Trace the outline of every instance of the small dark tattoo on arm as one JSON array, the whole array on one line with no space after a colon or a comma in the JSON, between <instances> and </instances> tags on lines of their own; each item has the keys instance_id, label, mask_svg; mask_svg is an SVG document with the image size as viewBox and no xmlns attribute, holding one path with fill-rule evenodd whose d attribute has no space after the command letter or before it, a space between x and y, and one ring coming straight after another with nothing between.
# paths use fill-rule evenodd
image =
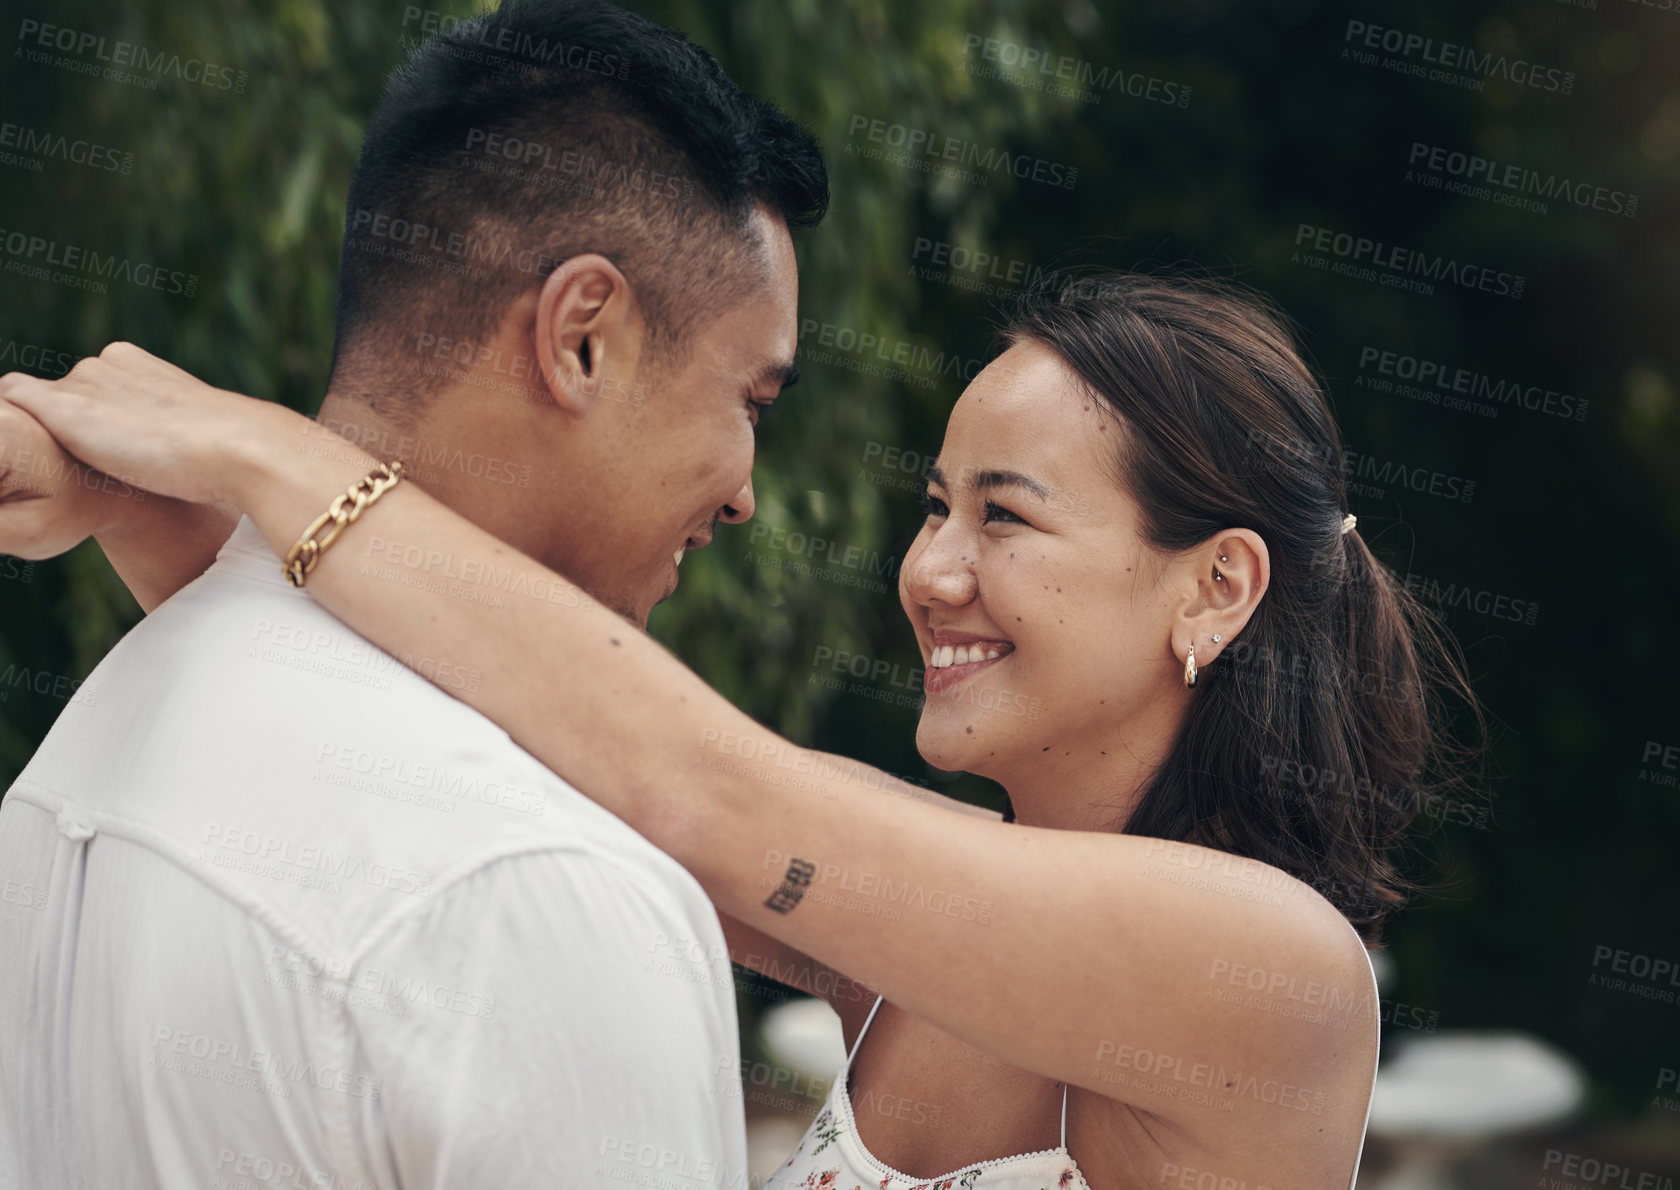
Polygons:
<instances>
[{"instance_id":1,"label":"small dark tattoo on arm","mask_svg":"<svg viewBox=\"0 0 1680 1190\"><path fill-rule=\"evenodd\" d=\"M816 870L815 864L793 857L781 884L765 902L765 906L783 915L795 908L802 898Z\"/></svg>"}]
</instances>

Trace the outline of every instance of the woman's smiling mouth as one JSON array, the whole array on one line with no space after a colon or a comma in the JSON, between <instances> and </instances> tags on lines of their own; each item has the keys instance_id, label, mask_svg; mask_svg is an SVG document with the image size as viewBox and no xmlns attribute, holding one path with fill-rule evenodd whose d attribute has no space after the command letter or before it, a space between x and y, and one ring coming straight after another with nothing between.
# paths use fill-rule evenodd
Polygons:
<instances>
[{"instance_id":1,"label":"woman's smiling mouth","mask_svg":"<svg viewBox=\"0 0 1680 1190\"><path fill-rule=\"evenodd\" d=\"M947 689L1012 653L1015 647L1011 642L967 633L941 631L933 632L933 640L923 681L924 689L931 694Z\"/></svg>"}]
</instances>

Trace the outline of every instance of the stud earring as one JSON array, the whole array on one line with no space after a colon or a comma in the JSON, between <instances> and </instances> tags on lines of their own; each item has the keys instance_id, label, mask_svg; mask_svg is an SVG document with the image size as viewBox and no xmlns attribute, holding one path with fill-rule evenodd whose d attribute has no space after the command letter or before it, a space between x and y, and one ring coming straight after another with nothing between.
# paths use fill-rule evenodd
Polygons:
<instances>
[{"instance_id":1,"label":"stud earring","mask_svg":"<svg viewBox=\"0 0 1680 1190\"><path fill-rule=\"evenodd\" d=\"M1221 643L1222 637L1218 634L1214 634L1211 638L1214 643Z\"/></svg>"},{"instance_id":2,"label":"stud earring","mask_svg":"<svg viewBox=\"0 0 1680 1190\"><path fill-rule=\"evenodd\" d=\"M1197 681L1197 670L1194 660L1193 642L1188 651L1184 672L1184 684L1187 688L1194 687Z\"/></svg>"},{"instance_id":3,"label":"stud earring","mask_svg":"<svg viewBox=\"0 0 1680 1190\"><path fill-rule=\"evenodd\" d=\"M1219 561L1228 563L1228 557L1223 554L1219 554Z\"/></svg>"}]
</instances>

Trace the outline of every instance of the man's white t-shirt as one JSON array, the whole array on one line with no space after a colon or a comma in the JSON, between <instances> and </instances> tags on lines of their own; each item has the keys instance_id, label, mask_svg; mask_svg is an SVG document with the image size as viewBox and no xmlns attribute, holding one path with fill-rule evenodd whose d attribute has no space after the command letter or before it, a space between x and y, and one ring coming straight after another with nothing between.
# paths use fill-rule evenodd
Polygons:
<instances>
[{"instance_id":1,"label":"man's white t-shirt","mask_svg":"<svg viewBox=\"0 0 1680 1190\"><path fill-rule=\"evenodd\" d=\"M141 622L87 678L0 807L0 1188L295 1190L657 1186L725 1190L748 1183L733 982L716 913L690 873L518 748L500 728L358 636L284 581L279 561L246 519L208 572ZM460 665L437 676L449 688L492 678Z\"/></svg>"}]
</instances>

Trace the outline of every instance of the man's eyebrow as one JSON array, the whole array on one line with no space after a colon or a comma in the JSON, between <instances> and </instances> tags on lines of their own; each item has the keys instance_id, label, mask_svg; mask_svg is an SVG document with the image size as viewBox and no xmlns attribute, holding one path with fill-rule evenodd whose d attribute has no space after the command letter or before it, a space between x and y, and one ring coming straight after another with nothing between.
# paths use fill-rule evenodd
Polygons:
<instances>
[{"instance_id":1,"label":"man's eyebrow","mask_svg":"<svg viewBox=\"0 0 1680 1190\"><path fill-rule=\"evenodd\" d=\"M796 364L789 362L768 364L761 368L754 378L753 387L773 385L780 391L795 385L800 378L800 371Z\"/></svg>"}]
</instances>

